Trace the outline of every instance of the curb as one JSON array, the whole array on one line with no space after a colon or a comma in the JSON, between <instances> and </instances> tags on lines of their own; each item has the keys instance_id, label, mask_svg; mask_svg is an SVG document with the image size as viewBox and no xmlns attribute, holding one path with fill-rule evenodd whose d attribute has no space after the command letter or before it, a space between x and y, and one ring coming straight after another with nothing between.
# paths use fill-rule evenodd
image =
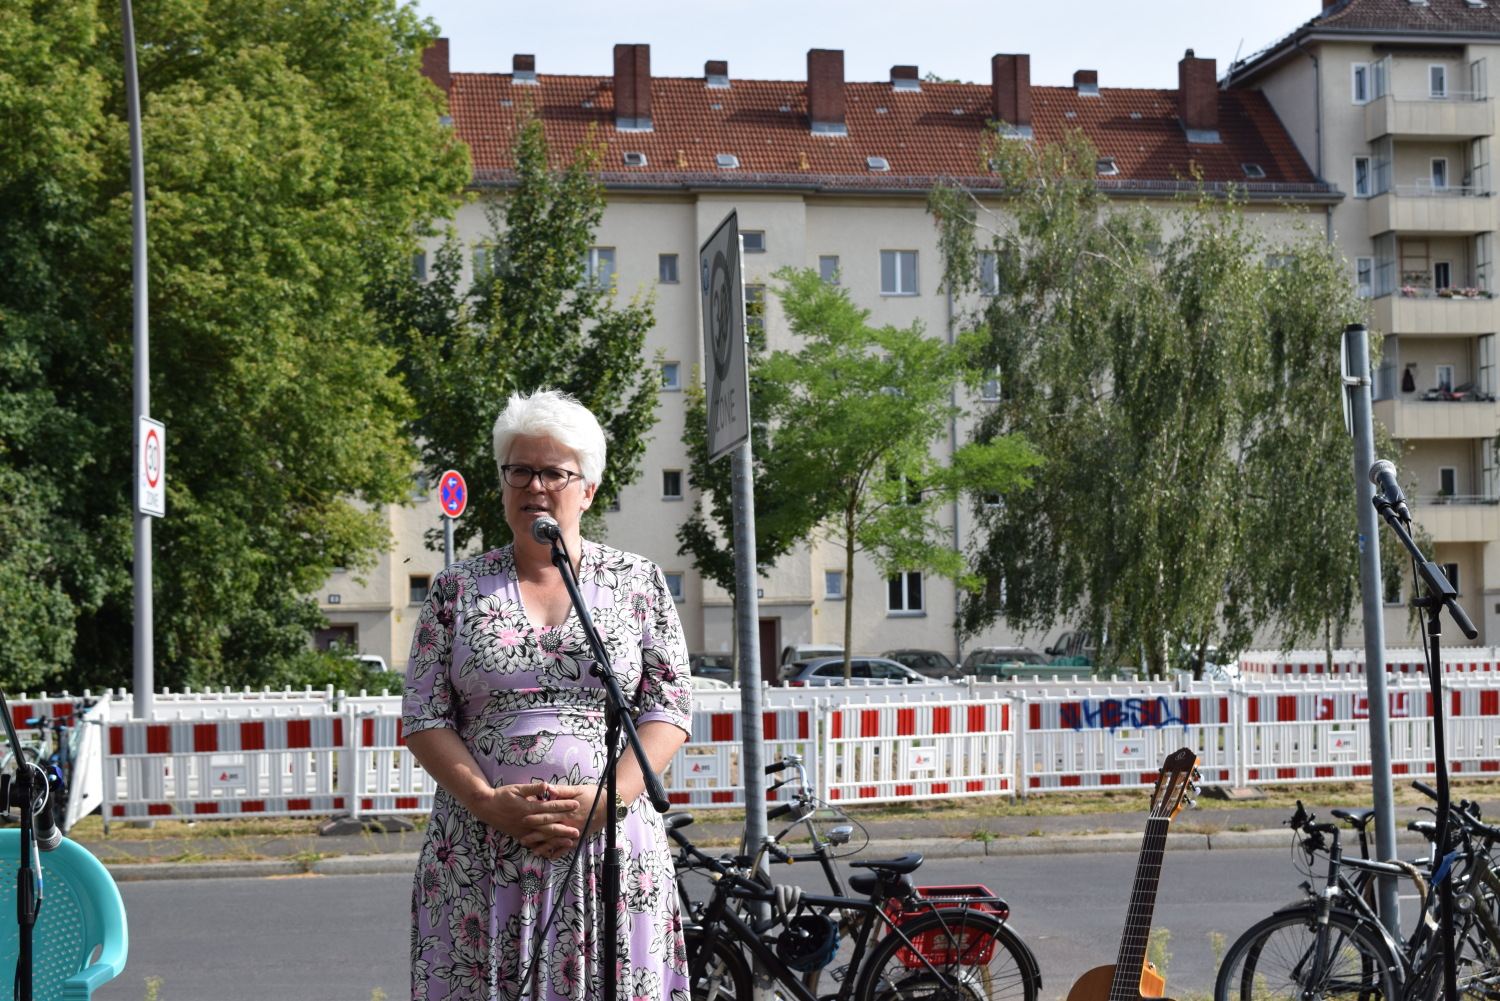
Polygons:
<instances>
[{"instance_id":1,"label":"curb","mask_svg":"<svg viewBox=\"0 0 1500 1001\"><path fill-rule=\"evenodd\" d=\"M334 856L307 864L283 859L247 860L221 860L181 863L123 863L101 860L117 882L188 879L413 874L419 857L417 852ZM1008 857L1101 853L1137 853L1143 836L1133 832L1086 835L1000 837L990 841L912 838L871 840L859 855L864 858L890 858L917 851L929 859ZM1285 849L1291 843L1289 830L1267 829L1254 831L1227 831L1211 834L1185 832L1168 835L1165 848L1172 851ZM1426 845L1425 841L1417 832L1398 831L1397 844Z\"/></svg>"}]
</instances>

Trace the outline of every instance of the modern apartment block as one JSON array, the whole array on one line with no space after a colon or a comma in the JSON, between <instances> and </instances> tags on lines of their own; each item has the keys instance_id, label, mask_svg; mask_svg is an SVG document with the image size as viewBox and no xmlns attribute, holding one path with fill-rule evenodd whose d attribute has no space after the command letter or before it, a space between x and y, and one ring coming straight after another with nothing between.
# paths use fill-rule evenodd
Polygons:
<instances>
[{"instance_id":1,"label":"modern apartment block","mask_svg":"<svg viewBox=\"0 0 1500 1001\"><path fill-rule=\"evenodd\" d=\"M1436 562L1446 565L1485 645L1500 641L1500 484L1496 471L1497 395L1495 335L1500 326L1495 269L1495 235L1500 222L1490 157L1496 122L1488 65L1500 55L1500 10L1481 0L1344 0L1325 4L1321 13L1266 50L1230 67L1222 83L1229 92L1259 92L1270 103L1315 173L1350 196L1327 206L1329 235L1350 262L1351 278L1373 302L1373 329L1384 337L1375 395L1377 418L1404 447L1399 463L1403 480L1415 485L1414 519L1432 536ZM1408 636L1409 581L1388 594L1387 634L1393 638Z\"/></svg>"},{"instance_id":2,"label":"modern apartment block","mask_svg":"<svg viewBox=\"0 0 1500 1001\"><path fill-rule=\"evenodd\" d=\"M667 572L693 649L728 650L733 633L729 597L701 578L677 551L676 529L693 507L681 437L684 388L703 361L696 251L729 212L736 211L745 243L747 293L767 304L763 321L772 347L794 346L767 284L782 266L812 268L846 288L877 325L921 323L932 337L950 338L970 302L956 301L942 289L936 229L925 200L939 180L962 183L984 200L999 185L980 150L992 123L1003 123L1008 141L1048 143L1078 129L1098 148L1097 184L1115 198L1160 205L1201 183L1212 191L1238 187L1262 225L1321 218L1345 196L1318 176L1267 98L1251 88L1221 89L1214 60L1185 54L1176 89L1116 88L1084 69L1063 86L1033 86L1025 54L1001 54L969 73L988 82L958 83L924 80L916 66L894 66L887 81L845 81L841 50L809 50L806 81L740 79L721 61L707 60L701 78L653 77L647 44L616 45L612 73L596 76L549 75L533 55L517 55L509 75L453 72L442 40L427 52L426 72L447 93L455 132L472 150L475 189L483 199L501 196L513 177L509 148L525 115L539 115L559 162L587 141L601 145L608 206L590 254L591 275L621 296L652 296L656 319L646 356L661 358L661 418L643 459L641 479L620 494L607 517L609 543L651 557ZM952 584L914 568L889 578L862 560L851 593L841 550L814 539L770 569L760 588L761 648L767 662L786 644L841 643L844 602L854 600L855 652L917 647L958 654L964 646L1047 642L1051 636L1018 636L1003 623L962 644L953 627L958 597ZM335 626L342 609L388 606L393 617L408 607L407 575L437 571L436 553L398 548L381 578L363 590L346 581L339 606L323 606ZM461 207L455 225L480 261L488 231L482 203ZM369 642L362 626L353 642L401 662L405 655L402 629L388 629ZM973 514L961 504L945 513L956 547L968 545ZM982 394L960 401L973 412L989 405ZM434 501L429 513L392 515L438 523ZM961 444L967 428L960 424L942 450Z\"/></svg>"}]
</instances>

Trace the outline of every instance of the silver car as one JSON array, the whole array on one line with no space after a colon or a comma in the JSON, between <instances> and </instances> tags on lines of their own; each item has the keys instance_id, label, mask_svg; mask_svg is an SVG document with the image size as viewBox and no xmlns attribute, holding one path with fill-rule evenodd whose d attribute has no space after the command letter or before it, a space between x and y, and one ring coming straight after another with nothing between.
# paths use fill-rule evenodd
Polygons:
<instances>
[{"instance_id":1,"label":"silver car","mask_svg":"<svg viewBox=\"0 0 1500 1001\"><path fill-rule=\"evenodd\" d=\"M793 687L815 687L845 684L843 656L794 661L780 666L779 680ZM929 680L918 672L886 658L857 656L852 659L850 684L858 686L885 685L925 682Z\"/></svg>"}]
</instances>

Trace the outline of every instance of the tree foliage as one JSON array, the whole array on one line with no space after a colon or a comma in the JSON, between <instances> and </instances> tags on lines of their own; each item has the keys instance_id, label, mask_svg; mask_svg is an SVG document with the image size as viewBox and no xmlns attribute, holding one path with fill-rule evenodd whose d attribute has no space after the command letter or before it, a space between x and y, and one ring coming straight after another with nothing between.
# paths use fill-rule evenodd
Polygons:
<instances>
[{"instance_id":1,"label":"tree foliage","mask_svg":"<svg viewBox=\"0 0 1500 1001\"><path fill-rule=\"evenodd\" d=\"M918 323L905 328L869 326L869 311L855 306L845 289L823 282L814 270L784 269L776 273L774 290L800 348L774 351L758 367L758 390L753 402L771 429L766 450L777 476L770 482L757 484L757 493L794 491L807 498L806 521L844 549L846 594L844 636L846 676L853 646L851 609L856 596L855 555L864 551L885 574L920 570L934 572L971 589L980 585L937 517L939 508L960 495L1025 491L1036 458L1022 435L996 434L961 445L947 460L934 452L961 411L951 400L963 362L959 351L925 333Z\"/></svg>"},{"instance_id":2,"label":"tree foliage","mask_svg":"<svg viewBox=\"0 0 1500 1001\"><path fill-rule=\"evenodd\" d=\"M290 681L308 662L308 630L323 623L311 594L335 565L361 566L389 541L378 506L405 497L413 453L403 433L409 402L363 301L371 261L409 260L418 227L447 213L468 175L467 156L440 124L441 94L420 76L420 55L433 30L392 0L181 0L136 6L148 203L152 414L167 425L168 515L154 523L156 681L169 686ZM0 15L0 271L0 484L0 587L9 615L0 635L0 682L10 686L127 686L132 675L132 295L129 169L119 12L115 6L17 0Z\"/></svg>"},{"instance_id":3,"label":"tree foliage","mask_svg":"<svg viewBox=\"0 0 1500 1001\"><path fill-rule=\"evenodd\" d=\"M510 394L552 387L573 394L601 420L610 448L596 507L589 512L583 529L590 535L603 531L602 503L636 478L648 433L655 423L658 378L643 356L646 333L654 323L650 300L639 295L618 306L614 276L590 274L588 255L605 206L604 190L596 175L600 151L591 145L575 150L565 168L554 169L540 119L531 118L522 126L513 149L515 179L488 211L491 230L482 246L481 266L471 287L462 282L462 245L451 235L436 255L430 280L421 283L404 268L390 269L371 297L402 357L400 370L417 406L412 428L420 444L424 465L434 474L451 467L463 472L471 495L468 511L454 528L458 545L481 539L486 549L504 545L512 539L500 501L500 483L492 448L492 426Z\"/></svg>"},{"instance_id":4,"label":"tree foliage","mask_svg":"<svg viewBox=\"0 0 1500 1001\"><path fill-rule=\"evenodd\" d=\"M1167 213L1109 205L1092 184L1094 153L1081 138L1047 147L998 139L987 152L1007 181L1008 194L995 212L963 190L940 189L930 204L940 226L948 284L961 291L978 291L982 279L992 285L973 314L970 344L976 367L1000 379L1004 396L981 424L979 434L1023 433L1046 458L1030 491L1003 494L1003 508L976 508L983 536L973 555L975 570L991 584L983 597L965 603L964 625L975 631L1002 615L1022 629L1077 624L1099 638L1104 656L1162 673L1184 650L1238 649L1260 630L1276 628L1287 645L1315 636L1332 644L1348 624L1358 590L1354 509L1348 488L1353 453L1340 410L1339 337L1346 324L1364 316L1344 269L1315 233L1276 243L1249 226L1239 205L1206 197Z\"/></svg>"}]
</instances>

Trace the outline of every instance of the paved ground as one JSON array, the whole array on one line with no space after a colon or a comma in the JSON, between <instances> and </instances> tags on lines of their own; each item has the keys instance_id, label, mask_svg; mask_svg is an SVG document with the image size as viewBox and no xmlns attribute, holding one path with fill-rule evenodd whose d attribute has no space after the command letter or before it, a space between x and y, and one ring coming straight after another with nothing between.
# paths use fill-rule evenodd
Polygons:
<instances>
[{"instance_id":1,"label":"paved ground","mask_svg":"<svg viewBox=\"0 0 1500 1001\"><path fill-rule=\"evenodd\" d=\"M83 843L108 866L117 880L260 876L302 873L370 873L411 871L423 839L420 832L327 836L206 838L145 841L106 840ZM859 854L866 859L917 851L934 858L1139 851L1147 814L1144 810L1124 813L1008 817L962 820L910 819L867 823L871 843ZM1290 845L1286 808L1226 807L1204 799L1196 810L1182 812L1175 820L1167 842L1170 850L1200 850L1280 847ZM705 824L692 827L701 840L737 838L741 830L733 824ZM188 851L200 856L263 856L223 860L135 861L147 858L181 858ZM1398 825L1417 815L1412 807L1397 808ZM1485 817L1500 817L1500 805L1486 804ZM1398 841L1417 844L1418 838L1402 829Z\"/></svg>"}]
</instances>

